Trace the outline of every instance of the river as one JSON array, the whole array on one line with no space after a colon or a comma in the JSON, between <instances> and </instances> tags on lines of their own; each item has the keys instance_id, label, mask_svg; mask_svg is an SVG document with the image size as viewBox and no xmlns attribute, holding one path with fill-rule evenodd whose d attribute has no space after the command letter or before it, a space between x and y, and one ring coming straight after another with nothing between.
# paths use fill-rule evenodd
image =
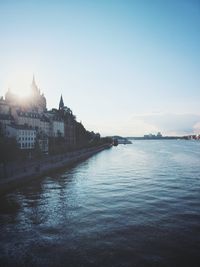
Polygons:
<instances>
[{"instance_id":1,"label":"river","mask_svg":"<svg viewBox=\"0 0 200 267\"><path fill-rule=\"evenodd\" d=\"M108 267L161 266L165 267L194 266L200 266L200 141L173 141L165 140L146 141L133 141L133 145L120 145L99 153L70 169L37 179L0 197L0 266L27 266Z\"/></svg>"}]
</instances>

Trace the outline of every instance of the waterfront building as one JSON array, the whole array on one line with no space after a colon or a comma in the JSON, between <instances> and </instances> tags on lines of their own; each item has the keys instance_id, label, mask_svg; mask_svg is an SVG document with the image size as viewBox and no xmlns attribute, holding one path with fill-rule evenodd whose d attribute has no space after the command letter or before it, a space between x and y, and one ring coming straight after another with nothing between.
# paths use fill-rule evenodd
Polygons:
<instances>
[{"instance_id":1,"label":"waterfront building","mask_svg":"<svg viewBox=\"0 0 200 267\"><path fill-rule=\"evenodd\" d=\"M0 100L0 114L9 114L10 112L10 107L8 103L7 103L3 97L1 97Z\"/></svg>"},{"instance_id":2,"label":"waterfront building","mask_svg":"<svg viewBox=\"0 0 200 267\"><path fill-rule=\"evenodd\" d=\"M157 134L157 138L162 138L162 136L161 132L158 132Z\"/></svg>"},{"instance_id":3,"label":"waterfront building","mask_svg":"<svg viewBox=\"0 0 200 267\"><path fill-rule=\"evenodd\" d=\"M49 111L45 114L48 119L49 119L50 123L50 132L49 136L52 137L64 137L64 122L60 115L59 114L57 109L51 109L53 110Z\"/></svg>"},{"instance_id":4,"label":"waterfront building","mask_svg":"<svg viewBox=\"0 0 200 267\"><path fill-rule=\"evenodd\" d=\"M6 136L9 137L13 137L15 138L20 149L34 149L36 140L36 130L31 128L27 126L19 125L6 125Z\"/></svg>"},{"instance_id":5,"label":"waterfront building","mask_svg":"<svg viewBox=\"0 0 200 267\"><path fill-rule=\"evenodd\" d=\"M6 125L11 124L15 123L14 122L14 119L12 115L3 113L1 114L0 112L0 123L1 133L5 135L6 133Z\"/></svg>"},{"instance_id":6,"label":"waterfront building","mask_svg":"<svg viewBox=\"0 0 200 267\"><path fill-rule=\"evenodd\" d=\"M10 89L9 87L5 95L5 103L10 106L18 106L20 105L19 101L19 97L10 90Z\"/></svg>"},{"instance_id":7,"label":"waterfront building","mask_svg":"<svg viewBox=\"0 0 200 267\"><path fill-rule=\"evenodd\" d=\"M63 102L62 94L60 99L59 106L59 116L63 118L64 124L64 134L65 142L67 146L74 146L76 143L76 122L75 117L73 114L71 109L64 105L64 100Z\"/></svg>"},{"instance_id":8,"label":"waterfront building","mask_svg":"<svg viewBox=\"0 0 200 267\"><path fill-rule=\"evenodd\" d=\"M68 123L65 121L64 120L65 134L65 141L68 146L72 146L76 144L76 134L75 136L76 124L74 123Z\"/></svg>"},{"instance_id":9,"label":"waterfront building","mask_svg":"<svg viewBox=\"0 0 200 267\"><path fill-rule=\"evenodd\" d=\"M56 118L55 116L51 122L51 136L54 137L64 137L64 122L61 118L57 117Z\"/></svg>"},{"instance_id":10,"label":"waterfront building","mask_svg":"<svg viewBox=\"0 0 200 267\"><path fill-rule=\"evenodd\" d=\"M18 111L17 109L16 114L15 120L17 125L27 125L33 127L31 128L39 129L40 127L40 114L36 112L26 112L19 110Z\"/></svg>"},{"instance_id":11,"label":"waterfront building","mask_svg":"<svg viewBox=\"0 0 200 267\"><path fill-rule=\"evenodd\" d=\"M44 96L44 94L41 94L41 92L36 83L35 80L34 75L31 86L31 88L30 97L22 98L19 97L15 94L9 89L8 90L5 95L5 103L11 107L11 106L16 108L17 109L22 109L23 111L32 112L36 112L41 113L46 111L46 99ZM1 102L0 105L2 106Z\"/></svg>"},{"instance_id":12,"label":"waterfront building","mask_svg":"<svg viewBox=\"0 0 200 267\"><path fill-rule=\"evenodd\" d=\"M50 128L51 124L50 126L50 121L46 115L45 113L41 115L40 120L40 125L39 130L40 128L40 133L42 133L46 135L46 136L50 136Z\"/></svg>"},{"instance_id":13,"label":"waterfront building","mask_svg":"<svg viewBox=\"0 0 200 267\"><path fill-rule=\"evenodd\" d=\"M62 146L69 150L77 145L82 145L93 139L93 134L87 131L82 124L77 122L76 118L73 114L71 109L64 105L63 97L61 95L58 108L47 111L46 104L46 99L37 85L34 76L31 85L31 96L25 98L21 98L15 95L9 88L5 95L5 100L2 96L0 99L0 123L1 133L7 137L15 137L20 149L33 149L35 146L35 141L37 144L44 153L48 153L50 143L57 144L58 138L61 137L58 142L62 142ZM34 141L32 138L32 132L34 132ZM22 135L23 131L25 135Z\"/></svg>"},{"instance_id":14,"label":"waterfront building","mask_svg":"<svg viewBox=\"0 0 200 267\"><path fill-rule=\"evenodd\" d=\"M48 136L44 133L41 133L37 135L37 139L36 139L38 143L40 151L47 155L49 152L49 140Z\"/></svg>"},{"instance_id":15,"label":"waterfront building","mask_svg":"<svg viewBox=\"0 0 200 267\"><path fill-rule=\"evenodd\" d=\"M62 96L62 94L60 99L59 106L59 110L63 110L64 108L64 102Z\"/></svg>"},{"instance_id":16,"label":"waterfront building","mask_svg":"<svg viewBox=\"0 0 200 267\"><path fill-rule=\"evenodd\" d=\"M35 77L33 75L33 78L31 86L31 93L32 95L30 103L30 107L35 111L41 113L46 111L47 110L46 107L46 97L45 99L44 94L41 94L40 90L37 85L35 81Z\"/></svg>"},{"instance_id":17,"label":"waterfront building","mask_svg":"<svg viewBox=\"0 0 200 267\"><path fill-rule=\"evenodd\" d=\"M151 134L151 133L147 135L144 135L144 139L162 139L163 137L160 131L159 133L158 131L157 135Z\"/></svg>"}]
</instances>

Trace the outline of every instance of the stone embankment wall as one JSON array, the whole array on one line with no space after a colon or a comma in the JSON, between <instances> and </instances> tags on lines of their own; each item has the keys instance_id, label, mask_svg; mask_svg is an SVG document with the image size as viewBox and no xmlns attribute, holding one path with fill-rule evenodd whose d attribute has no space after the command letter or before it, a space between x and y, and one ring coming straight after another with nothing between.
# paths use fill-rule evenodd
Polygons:
<instances>
[{"instance_id":1,"label":"stone embankment wall","mask_svg":"<svg viewBox=\"0 0 200 267\"><path fill-rule=\"evenodd\" d=\"M70 166L71 165L83 160L103 150L112 147L108 144L107 144L92 148L87 148L72 152L69 152L65 154L53 156L49 156L40 160L34 161L30 160L22 163L7 163L6 166L0 165L0 193L4 192L13 187L21 183L24 183L30 180L43 175L47 174L52 171Z\"/></svg>"}]
</instances>

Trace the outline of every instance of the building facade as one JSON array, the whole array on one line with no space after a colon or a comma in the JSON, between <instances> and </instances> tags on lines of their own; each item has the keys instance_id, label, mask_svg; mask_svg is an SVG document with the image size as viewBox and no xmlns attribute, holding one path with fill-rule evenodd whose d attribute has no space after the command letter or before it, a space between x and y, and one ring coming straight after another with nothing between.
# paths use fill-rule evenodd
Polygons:
<instances>
[{"instance_id":1,"label":"building facade","mask_svg":"<svg viewBox=\"0 0 200 267\"><path fill-rule=\"evenodd\" d=\"M17 125L6 125L6 136L9 137L14 137L16 140L19 148L24 150L25 148L26 150L28 149L30 150L35 148L36 138L36 130L31 128L27 126Z\"/></svg>"},{"instance_id":2,"label":"building facade","mask_svg":"<svg viewBox=\"0 0 200 267\"><path fill-rule=\"evenodd\" d=\"M58 109L52 109L51 111L47 111L46 104L46 99L37 85L33 76L31 87L31 97L22 100L9 89L5 95L5 100L2 96L0 99L0 119L1 129L6 137L15 137L20 149L34 149L37 140L37 142L44 153L48 153L48 137L57 138L62 137L66 146L71 147L76 146L76 126L77 122L75 117L70 109L64 105L63 97L61 96Z\"/></svg>"}]
</instances>

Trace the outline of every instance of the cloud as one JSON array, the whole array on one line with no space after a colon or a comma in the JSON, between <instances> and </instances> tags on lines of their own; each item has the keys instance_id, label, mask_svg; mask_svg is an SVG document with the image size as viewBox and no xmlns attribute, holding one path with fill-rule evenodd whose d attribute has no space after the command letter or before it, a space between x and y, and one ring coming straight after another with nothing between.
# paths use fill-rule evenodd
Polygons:
<instances>
[{"instance_id":1,"label":"cloud","mask_svg":"<svg viewBox=\"0 0 200 267\"><path fill-rule=\"evenodd\" d=\"M112 121L109 117L107 120L98 121L95 123L91 122L85 125L87 129L92 130L99 132L104 136L109 135L134 136L142 136L145 134L161 132L164 135L177 135L179 136L193 134L200 134L200 115L196 114L177 114L155 113L150 113L148 114L136 114L129 118L123 117L125 118L112 118Z\"/></svg>"},{"instance_id":2,"label":"cloud","mask_svg":"<svg viewBox=\"0 0 200 267\"><path fill-rule=\"evenodd\" d=\"M169 114L156 113L152 114L148 114L134 115L132 118L132 123L139 120L139 121L143 122L146 127L144 127L144 129L145 133L152 132L151 129L155 129L154 133L157 131L161 131L163 134L168 135L180 135L195 134L200 132L200 115L194 114Z\"/></svg>"}]
</instances>

